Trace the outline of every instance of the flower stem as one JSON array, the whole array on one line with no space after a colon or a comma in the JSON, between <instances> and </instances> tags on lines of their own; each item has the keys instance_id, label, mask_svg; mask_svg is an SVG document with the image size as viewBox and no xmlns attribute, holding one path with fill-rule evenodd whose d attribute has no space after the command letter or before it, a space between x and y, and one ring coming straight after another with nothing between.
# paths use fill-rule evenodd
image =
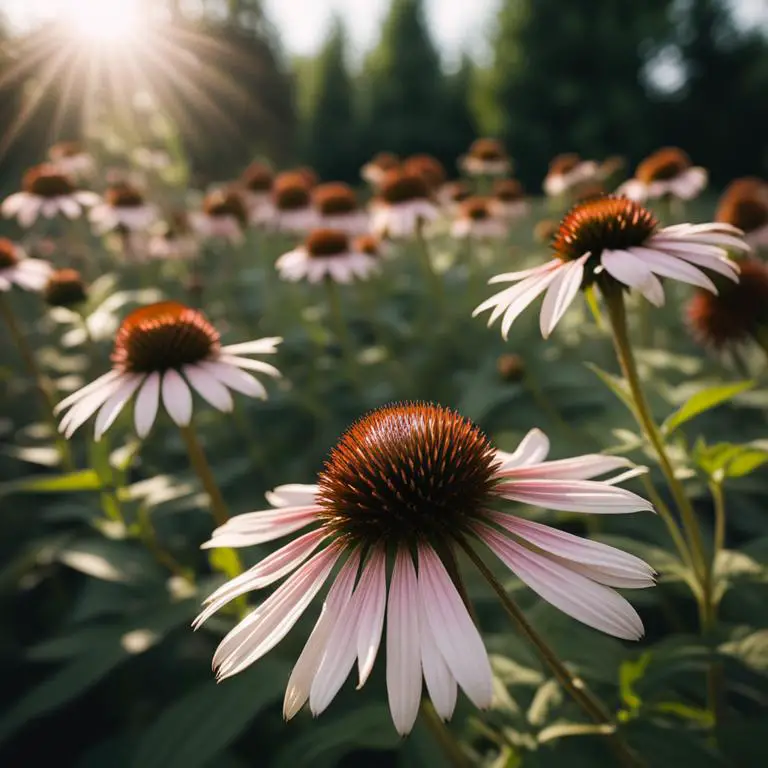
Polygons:
<instances>
[{"instance_id":1,"label":"flower stem","mask_svg":"<svg viewBox=\"0 0 768 768\"><path fill-rule=\"evenodd\" d=\"M357 386L359 382L358 370L353 347L343 315L341 305L341 299L338 287L332 278L326 277L325 282L331 316L335 334L338 342L340 344L348 378L353 385Z\"/></svg>"},{"instance_id":2,"label":"flower stem","mask_svg":"<svg viewBox=\"0 0 768 768\"><path fill-rule=\"evenodd\" d=\"M470 768L472 764L467 756L463 751L460 744L445 724L440 718L429 700L425 698L421 700L420 711L423 720L438 743L448 763L455 768Z\"/></svg>"},{"instance_id":3,"label":"flower stem","mask_svg":"<svg viewBox=\"0 0 768 768\"><path fill-rule=\"evenodd\" d=\"M710 589L708 593L708 602L703 613L702 622L704 631L712 638L717 622L717 599L716 590L717 562L719 554L724 548L725 540L726 516L724 495L720 483L713 481L709 485L714 504L714 516L715 520L712 557L710 567L709 577ZM714 717L715 727L722 722L723 710L723 672L722 665L718 662L713 660L708 669L707 679L708 703Z\"/></svg>"},{"instance_id":4,"label":"flower stem","mask_svg":"<svg viewBox=\"0 0 768 768\"><path fill-rule=\"evenodd\" d=\"M633 412L639 425L658 456L659 463L680 514L690 549L694 572L700 581L705 595L709 589L708 569L706 563L702 538L695 512L682 484L675 475L674 468L668 456L661 433L654 421L641 383L628 334L626 312L622 289L618 287L611 290L603 290L613 333L613 340L620 366L629 386L634 406Z\"/></svg>"},{"instance_id":5,"label":"flower stem","mask_svg":"<svg viewBox=\"0 0 768 768\"><path fill-rule=\"evenodd\" d=\"M218 485L215 480L210 466L198 438L194 428L191 424L179 429L187 450L191 465L201 482L205 491L209 497L212 515L217 526L221 526L229 520L229 514L224 500Z\"/></svg>"},{"instance_id":6,"label":"flower stem","mask_svg":"<svg viewBox=\"0 0 768 768\"><path fill-rule=\"evenodd\" d=\"M532 644L559 683L590 718L599 725L614 725L611 716L599 700L588 690L584 681L574 676L567 668L554 651L530 624L522 611L508 595L506 591L480 557L471 547L464 538L459 538L458 543L498 596L504 608L525 638ZM638 766L642 764L615 730L608 735L613 751L623 766Z\"/></svg>"},{"instance_id":7,"label":"flower stem","mask_svg":"<svg viewBox=\"0 0 768 768\"><path fill-rule=\"evenodd\" d=\"M418 249L418 253L421 260L426 281L430 284L435 302L438 308L443 306L443 285L439 276L435 271L431 256L429 245L424 235L423 228L423 221L420 220L416 228L416 238Z\"/></svg>"},{"instance_id":8,"label":"flower stem","mask_svg":"<svg viewBox=\"0 0 768 768\"><path fill-rule=\"evenodd\" d=\"M0 313L6 323L29 375L33 380L43 400L45 417L52 430L62 466L69 471L75 471L75 464L68 442L59 434L57 422L54 416L55 400L52 391L50 382L43 374L38 366L34 355L17 321L11 306L4 295L0 292Z\"/></svg>"}]
</instances>

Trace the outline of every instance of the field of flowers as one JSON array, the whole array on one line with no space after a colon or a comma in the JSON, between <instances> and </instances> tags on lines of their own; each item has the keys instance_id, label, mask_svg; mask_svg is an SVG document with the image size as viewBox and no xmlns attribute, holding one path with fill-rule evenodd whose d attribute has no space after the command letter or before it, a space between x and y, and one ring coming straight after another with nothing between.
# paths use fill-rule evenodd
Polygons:
<instances>
[{"instance_id":1,"label":"field of flowers","mask_svg":"<svg viewBox=\"0 0 768 768\"><path fill-rule=\"evenodd\" d=\"M664 147L628 175L619 157L598 162L566 154L553 160L540 197L526 196L501 143L481 138L448 171L428 155L400 158L382 152L362 169L359 189L257 160L229 185L191 190L182 159L147 149L106 170L96 148L60 143L2 203L8 237L0 240L0 566L2 698L0 764L126 768L285 766L752 766L765 764L768 654L767 414L768 273L759 253L768 241L768 185L757 179L737 179L718 200L683 150Z\"/></svg>"}]
</instances>

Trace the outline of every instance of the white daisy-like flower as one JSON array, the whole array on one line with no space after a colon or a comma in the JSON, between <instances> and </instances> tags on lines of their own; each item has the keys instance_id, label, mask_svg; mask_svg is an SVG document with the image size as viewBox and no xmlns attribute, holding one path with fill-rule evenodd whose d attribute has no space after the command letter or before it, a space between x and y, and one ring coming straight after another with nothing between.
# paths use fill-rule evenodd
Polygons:
<instances>
[{"instance_id":1,"label":"white daisy-like flower","mask_svg":"<svg viewBox=\"0 0 768 768\"><path fill-rule=\"evenodd\" d=\"M310 233L303 245L279 257L276 262L276 268L283 279L293 282L304 280L315 283L327 278L339 283L350 283L356 279L368 279L379 267L378 260L367 252L355 249L346 233L340 230L318 229Z\"/></svg>"},{"instance_id":2,"label":"white daisy-like flower","mask_svg":"<svg viewBox=\"0 0 768 768\"><path fill-rule=\"evenodd\" d=\"M280 174L275 180L272 191L271 212L264 214L275 228L281 231L294 232L307 232L317 227L319 220L318 213L312 205L312 189L304 173L294 171Z\"/></svg>"},{"instance_id":3,"label":"white daisy-like flower","mask_svg":"<svg viewBox=\"0 0 768 768\"><path fill-rule=\"evenodd\" d=\"M12 194L3 201L0 211L7 218L15 217L20 225L26 228L32 226L40 215L49 219L61 214L70 219L75 219L81 216L83 209L98 204L100 197L93 192L77 190L70 177L60 171L57 166L50 164L42 164L32 168L25 174L22 185L23 191Z\"/></svg>"},{"instance_id":4,"label":"white daisy-like flower","mask_svg":"<svg viewBox=\"0 0 768 768\"><path fill-rule=\"evenodd\" d=\"M546 291L540 318L541 332L546 339L582 288L594 283L604 287L614 283L638 291L656 306L662 306L665 298L660 276L680 281L717 293L717 288L706 272L715 272L737 283L739 265L728 258L728 250L748 251L740 230L723 223L683 224L662 228L651 212L635 202L624 198L604 197L587 201L573 207L562 221L552 243L554 258L543 265L517 272L502 274L491 279L490 283L511 282L516 284L491 297L474 310L474 315L491 310L489 325L501 317L501 332L505 340L513 322L538 296Z\"/></svg>"},{"instance_id":5,"label":"white daisy-like flower","mask_svg":"<svg viewBox=\"0 0 768 768\"><path fill-rule=\"evenodd\" d=\"M508 222L494 215L491 199L482 197L471 197L458 205L456 214L451 226L451 235L456 238L501 239L507 236L509 227Z\"/></svg>"},{"instance_id":6,"label":"white daisy-like flower","mask_svg":"<svg viewBox=\"0 0 768 768\"><path fill-rule=\"evenodd\" d=\"M0 238L0 292L8 292L14 284L27 291L39 292L44 289L54 268L46 261L27 257L23 249L7 238Z\"/></svg>"},{"instance_id":7,"label":"white daisy-like flower","mask_svg":"<svg viewBox=\"0 0 768 768\"><path fill-rule=\"evenodd\" d=\"M205 196L202 211L191 214L190 219L192 226L197 233L207 238L221 239L237 245L243 242L245 229L249 218L247 207L242 195L237 190L216 190Z\"/></svg>"},{"instance_id":8,"label":"white daisy-like flower","mask_svg":"<svg viewBox=\"0 0 768 768\"><path fill-rule=\"evenodd\" d=\"M545 194L551 197L558 197L568 192L578 185L597 179L600 173L600 167L595 161L583 161L577 153L565 153L556 156L550 163L548 172L543 183Z\"/></svg>"},{"instance_id":9,"label":"white daisy-like flower","mask_svg":"<svg viewBox=\"0 0 768 768\"><path fill-rule=\"evenodd\" d=\"M617 193L639 202L669 196L687 201L696 197L706 188L708 181L708 173L705 168L692 165L691 160L685 152L675 147L667 147L656 151L641 162L635 172L635 177L626 181L617 189Z\"/></svg>"},{"instance_id":10,"label":"white daisy-like flower","mask_svg":"<svg viewBox=\"0 0 768 768\"><path fill-rule=\"evenodd\" d=\"M318 185L312 192L312 200L317 216L317 226L326 229L340 230L352 235L360 235L368 232L370 224L368 212L360 209L355 191L348 185L341 182L332 182Z\"/></svg>"},{"instance_id":11,"label":"white daisy-like flower","mask_svg":"<svg viewBox=\"0 0 768 768\"><path fill-rule=\"evenodd\" d=\"M378 195L373 201L371 207L371 229L376 235L395 239L412 237L420 227L438 217L439 211L432 199L428 184L421 175L409 174L399 170L389 172L380 184Z\"/></svg>"},{"instance_id":12,"label":"white daisy-like flower","mask_svg":"<svg viewBox=\"0 0 768 768\"><path fill-rule=\"evenodd\" d=\"M485 646L446 564L447 555L472 540L481 542L541 598L590 627L629 641L643 636L643 623L632 605L614 590L652 587L655 573L644 561L620 550L526 519L524 506L579 513L618 514L652 510L651 503L615 484L639 472L632 469L603 482L593 479L631 466L625 459L594 454L546 462L550 442L538 428L531 431L512 455L497 450L471 422L440 405L403 403L386 406L367 415L348 430L331 453L315 485L285 485L266 495L273 508L236 516L215 531L207 547L250 547L288 536L292 539L246 572L214 591L194 625L199 626L232 600L289 577L223 638L212 661L219 680L240 673L271 650L289 633L340 563L315 626L289 678L282 712L290 720L307 701L314 716L325 711L357 663L358 689L369 679L384 638L388 697L393 722L400 735L410 732L418 712L424 682L438 715L445 720L453 715L459 686L479 709L489 708L492 698L492 672ZM517 514L493 509L506 500L522 505Z\"/></svg>"},{"instance_id":13,"label":"white daisy-like flower","mask_svg":"<svg viewBox=\"0 0 768 768\"><path fill-rule=\"evenodd\" d=\"M526 216L530 211L530 205L526 199L524 190L520 182L515 179L499 179L494 182L490 203L493 214L509 221L516 220Z\"/></svg>"},{"instance_id":14,"label":"white daisy-like flower","mask_svg":"<svg viewBox=\"0 0 768 768\"><path fill-rule=\"evenodd\" d=\"M722 194L715 217L716 221L732 225L743 231L745 241L750 245L756 248L768 248L768 182L756 177L743 177L732 182Z\"/></svg>"},{"instance_id":15,"label":"white daisy-like flower","mask_svg":"<svg viewBox=\"0 0 768 768\"><path fill-rule=\"evenodd\" d=\"M479 138L473 142L467 154L459 160L459 164L462 170L470 176L504 176L512 170L512 164L502 143L496 139L488 138Z\"/></svg>"},{"instance_id":16,"label":"white daisy-like flower","mask_svg":"<svg viewBox=\"0 0 768 768\"><path fill-rule=\"evenodd\" d=\"M156 418L161 398L167 412L178 426L190 424L193 411L192 390L221 412L231 412L234 406L230 390L252 397L266 398L266 389L248 370L279 377L279 371L273 366L243 355L274 353L281 338L267 338L222 347L216 330L201 312L174 301L165 301L136 309L125 318L117 331L112 359L113 369L64 399L56 408L57 413L67 410L58 427L68 438L96 412L95 435L97 440L108 430L135 394L134 421L137 434L142 438L148 434Z\"/></svg>"},{"instance_id":17,"label":"white daisy-like flower","mask_svg":"<svg viewBox=\"0 0 768 768\"><path fill-rule=\"evenodd\" d=\"M377 188L389 171L396 169L400 166L400 159L396 154L389 152L379 152L367 163L361 168L361 177L372 186Z\"/></svg>"},{"instance_id":18,"label":"white daisy-like flower","mask_svg":"<svg viewBox=\"0 0 768 768\"><path fill-rule=\"evenodd\" d=\"M95 170L94 158L90 155L78 141L64 141L53 145L49 150L49 157L51 164L58 168L61 173L74 178L92 176Z\"/></svg>"},{"instance_id":19,"label":"white daisy-like flower","mask_svg":"<svg viewBox=\"0 0 768 768\"><path fill-rule=\"evenodd\" d=\"M123 181L110 185L105 193L104 201L91 209L89 217L97 233L103 234L116 230L123 230L130 233L135 232L145 232L157 220L158 212L156 206L147 202L139 189L129 182Z\"/></svg>"}]
</instances>

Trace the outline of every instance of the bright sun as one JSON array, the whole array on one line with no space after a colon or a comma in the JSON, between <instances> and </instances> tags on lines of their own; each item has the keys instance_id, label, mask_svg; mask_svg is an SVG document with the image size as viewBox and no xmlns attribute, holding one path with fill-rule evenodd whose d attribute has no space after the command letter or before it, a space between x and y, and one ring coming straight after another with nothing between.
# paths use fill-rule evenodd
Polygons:
<instances>
[{"instance_id":1,"label":"bright sun","mask_svg":"<svg viewBox=\"0 0 768 768\"><path fill-rule=\"evenodd\" d=\"M112 44L120 42L128 42L136 38L141 28L140 0L70 0L71 4L67 9L66 17L76 34L90 42Z\"/></svg>"}]
</instances>

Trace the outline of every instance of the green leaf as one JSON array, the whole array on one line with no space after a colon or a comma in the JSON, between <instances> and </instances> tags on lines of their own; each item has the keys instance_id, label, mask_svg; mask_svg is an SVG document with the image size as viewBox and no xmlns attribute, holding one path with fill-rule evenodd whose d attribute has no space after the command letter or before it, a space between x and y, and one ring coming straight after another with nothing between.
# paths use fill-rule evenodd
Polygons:
<instances>
[{"instance_id":1,"label":"green leaf","mask_svg":"<svg viewBox=\"0 0 768 768\"><path fill-rule=\"evenodd\" d=\"M702 390L691 397L685 404L666 419L662 426L662 430L665 435L669 435L680 426L697 416L731 399L741 393L756 386L754 381L744 381L731 384L714 386Z\"/></svg>"},{"instance_id":2,"label":"green leaf","mask_svg":"<svg viewBox=\"0 0 768 768\"><path fill-rule=\"evenodd\" d=\"M134 541L102 539L88 539L67 545L59 551L58 558L62 563L76 570L98 579L115 582L132 582L150 579L158 575L159 569L147 551Z\"/></svg>"},{"instance_id":3,"label":"green leaf","mask_svg":"<svg viewBox=\"0 0 768 768\"><path fill-rule=\"evenodd\" d=\"M0 484L0 496L12 493L23 492L48 493L93 491L101 489L101 482L96 472L90 469L57 475L37 475Z\"/></svg>"},{"instance_id":4,"label":"green leaf","mask_svg":"<svg viewBox=\"0 0 768 768\"><path fill-rule=\"evenodd\" d=\"M732 478L743 477L750 474L768 461L768 450L753 444L743 444L719 443L712 445L707 445L701 438L696 444L693 454L696 465L706 474L719 482L728 477Z\"/></svg>"},{"instance_id":5,"label":"green leaf","mask_svg":"<svg viewBox=\"0 0 768 768\"><path fill-rule=\"evenodd\" d=\"M720 650L725 654L736 657L749 667L760 672L768 672L768 630L763 629L754 632L739 640L729 642L720 646Z\"/></svg>"},{"instance_id":6,"label":"green leaf","mask_svg":"<svg viewBox=\"0 0 768 768\"><path fill-rule=\"evenodd\" d=\"M288 665L273 660L261 666L258 673L243 674L218 684L212 679L198 686L175 702L159 716L139 740L131 765L135 768L202 768L238 738L263 709L281 698L289 672Z\"/></svg>"},{"instance_id":7,"label":"green leaf","mask_svg":"<svg viewBox=\"0 0 768 768\"><path fill-rule=\"evenodd\" d=\"M585 363L586 367L598 376L601 380L626 407L632 412L634 412L634 406L630 391L625 381L621 378L609 373L592 363Z\"/></svg>"},{"instance_id":8,"label":"green leaf","mask_svg":"<svg viewBox=\"0 0 768 768\"><path fill-rule=\"evenodd\" d=\"M623 703L633 712L636 712L642 704L642 700L635 690L635 682L641 680L651 660L651 653L644 653L638 659L624 661L621 665L619 670L620 692Z\"/></svg>"},{"instance_id":9,"label":"green leaf","mask_svg":"<svg viewBox=\"0 0 768 768\"><path fill-rule=\"evenodd\" d=\"M542 744L565 737L591 735L608 735L614 733L616 729L615 725L607 723L605 724L571 723L557 723L541 730L538 735L538 742Z\"/></svg>"}]
</instances>

